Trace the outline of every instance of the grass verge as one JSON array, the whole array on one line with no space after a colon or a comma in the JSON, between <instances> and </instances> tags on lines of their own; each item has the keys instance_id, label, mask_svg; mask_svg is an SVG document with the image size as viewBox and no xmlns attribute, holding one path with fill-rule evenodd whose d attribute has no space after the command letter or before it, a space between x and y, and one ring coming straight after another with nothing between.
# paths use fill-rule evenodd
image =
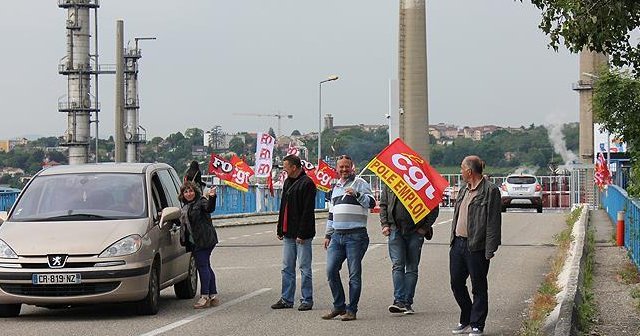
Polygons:
<instances>
[{"instance_id":1,"label":"grass verge","mask_svg":"<svg viewBox=\"0 0 640 336\"><path fill-rule=\"evenodd\" d=\"M578 314L577 319L578 331L587 336L596 320L597 311L593 289L593 283L595 260L595 232L591 229L586 232L586 252L584 270L582 282L579 286L578 289L580 293L581 300L578 305L577 310Z\"/></svg>"},{"instance_id":2,"label":"grass verge","mask_svg":"<svg viewBox=\"0 0 640 336\"><path fill-rule=\"evenodd\" d=\"M556 253L550 263L550 270L545 276L544 280L533 297L528 308L527 316L523 322L520 332L520 336L534 336L543 334L544 320L555 307L557 304L556 296L561 289L557 286L557 278L561 271L565 261L573 237L571 234L573 226L578 219L583 208L579 207L569 213L566 219L567 227L561 232L554 237L557 245Z\"/></svg>"}]
</instances>

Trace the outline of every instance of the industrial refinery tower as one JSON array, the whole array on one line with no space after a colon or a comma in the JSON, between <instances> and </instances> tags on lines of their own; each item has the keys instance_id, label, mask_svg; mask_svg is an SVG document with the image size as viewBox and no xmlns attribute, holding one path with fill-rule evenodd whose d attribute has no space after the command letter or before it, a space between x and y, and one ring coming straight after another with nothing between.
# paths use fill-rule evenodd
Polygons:
<instances>
[{"instance_id":1,"label":"industrial refinery tower","mask_svg":"<svg viewBox=\"0 0 640 336\"><path fill-rule=\"evenodd\" d=\"M139 111L138 74L138 61L142 56L142 52L138 45L138 40L154 39L156 38L135 38L135 44L134 48L127 48L124 53L124 108L125 114L124 137L124 142L127 146L126 151L126 162L139 162L139 147L146 142L146 133L143 127L139 123Z\"/></svg>"},{"instance_id":2,"label":"industrial refinery tower","mask_svg":"<svg viewBox=\"0 0 640 336\"><path fill-rule=\"evenodd\" d=\"M64 140L60 145L68 147L69 155L69 164L83 164L87 162L90 137L90 131L91 113L96 113L96 123L99 110L99 104L96 96L91 94L91 75L95 75L97 84L98 67L97 62L97 41L95 48L96 52L93 59L90 53L90 9L96 13L99 6L99 0L58 0L58 7L67 10L66 25L66 55L61 59L58 70L60 74L67 76L67 94L61 97L58 102L58 111L67 114L67 128L64 135Z\"/></svg>"},{"instance_id":3,"label":"industrial refinery tower","mask_svg":"<svg viewBox=\"0 0 640 336\"><path fill-rule=\"evenodd\" d=\"M399 55L398 59L399 75L399 137L425 159L429 161L428 123L427 61L426 42L426 11L425 0L400 0L399 35Z\"/></svg>"}]
</instances>

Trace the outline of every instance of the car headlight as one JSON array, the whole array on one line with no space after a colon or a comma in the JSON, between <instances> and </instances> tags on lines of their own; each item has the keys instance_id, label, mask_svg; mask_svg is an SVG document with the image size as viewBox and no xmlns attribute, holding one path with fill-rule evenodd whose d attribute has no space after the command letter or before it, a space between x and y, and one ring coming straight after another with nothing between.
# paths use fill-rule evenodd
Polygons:
<instances>
[{"instance_id":1,"label":"car headlight","mask_svg":"<svg viewBox=\"0 0 640 336\"><path fill-rule=\"evenodd\" d=\"M0 258L13 259L17 259L18 257L17 255L7 243L0 239Z\"/></svg>"},{"instance_id":2,"label":"car headlight","mask_svg":"<svg viewBox=\"0 0 640 336\"><path fill-rule=\"evenodd\" d=\"M102 252L99 256L100 258L121 256L132 254L138 251L142 244L142 237L136 234L125 237L110 246Z\"/></svg>"}]
</instances>

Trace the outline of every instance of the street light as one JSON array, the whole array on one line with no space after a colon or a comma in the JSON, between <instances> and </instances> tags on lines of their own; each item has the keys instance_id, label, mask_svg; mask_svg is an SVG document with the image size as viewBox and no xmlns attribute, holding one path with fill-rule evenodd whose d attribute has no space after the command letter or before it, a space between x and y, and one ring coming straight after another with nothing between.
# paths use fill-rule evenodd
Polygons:
<instances>
[{"instance_id":1,"label":"street light","mask_svg":"<svg viewBox=\"0 0 640 336\"><path fill-rule=\"evenodd\" d=\"M326 79L319 82L319 105L318 128L318 166L322 157L321 154L321 144L322 122L322 84L328 82L337 80L339 77L335 75L331 75L333 76L330 76Z\"/></svg>"}]
</instances>

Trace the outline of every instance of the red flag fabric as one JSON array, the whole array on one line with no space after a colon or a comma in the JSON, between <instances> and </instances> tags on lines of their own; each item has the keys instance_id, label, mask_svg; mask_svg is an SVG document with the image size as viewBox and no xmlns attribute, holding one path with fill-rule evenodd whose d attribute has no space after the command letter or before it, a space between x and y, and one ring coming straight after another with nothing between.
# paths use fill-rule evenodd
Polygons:
<instances>
[{"instance_id":1,"label":"red flag fabric","mask_svg":"<svg viewBox=\"0 0 640 336\"><path fill-rule=\"evenodd\" d=\"M248 187L249 179L254 173L253 169L249 166L236 155L234 154L230 162L217 155L212 153L209 165L209 173L213 174L226 184L236 189L246 192L248 191Z\"/></svg>"},{"instance_id":2,"label":"red flag fabric","mask_svg":"<svg viewBox=\"0 0 640 336\"><path fill-rule=\"evenodd\" d=\"M273 179L271 174L270 173L267 177L267 185L269 192L272 198L274 196L274 192Z\"/></svg>"},{"instance_id":3,"label":"red flag fabric","mask_svg":"<svg viewBox=\"0 0 640 336\"><path fill-rule=\"evenodd\" d=\"M608 165L606 161L602 152L599 152L595 166L594 173L594 182L599 188L601 190L611 183L611 176Z\"/></svg>"},{"instance_id":4,"label":"red flag fabric","mask_svg":"<svg viewBox=\"0 0 640 336\"><path fill-rule=\"evenodd\" d=\"M444 191L450 184L439 173L414 151L401 140L397 138L368 163L367 168L379 177L399 199L407 209L412 217L415 224L422 219L441 202Z\"/></svg>"},{"instance_id":5,"label":"red flag fabric","mask_svg":"<svg viewBox=\"0 0 640 336\"><path fill-rule=\"evenodd\" d=\"M324 160L320 160L320 163L316 169L314 164L310 162L305 160L301 160L302 164L302 167L307 175L310 177L316 186L317 189L328 193L331 189L331 181L339 176L335 169L328 165Z\"/></svg>"}]
</instances>

